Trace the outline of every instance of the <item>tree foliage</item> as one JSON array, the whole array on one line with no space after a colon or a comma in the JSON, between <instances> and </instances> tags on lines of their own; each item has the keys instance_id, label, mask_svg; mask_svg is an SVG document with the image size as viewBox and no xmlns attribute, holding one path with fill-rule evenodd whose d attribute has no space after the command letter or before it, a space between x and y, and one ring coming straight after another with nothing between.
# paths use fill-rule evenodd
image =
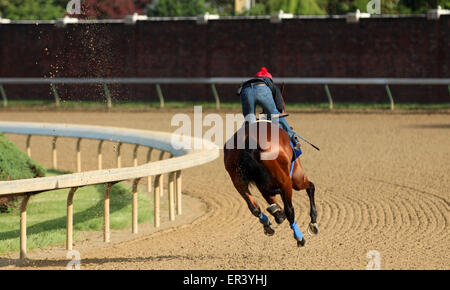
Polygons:
<instances>
[{"instance_id":1,"label":"tree foliage","mask_svg":"<svg viewBox=\"0 0 450 290\"><path fill-rule=\"evenodd\" d=\"M290 13L299 15L302 14L316 15L319 14L326 14L324 9L320 8L320 1L312 0L272 0L268 1L268 3L271 14L283 9L284 13Z\"/></svg>"},{"instance_id":2,"label":"tree foliage","mask_svg":"<svg viewBox=\"0 0 450 290\"><path fill-rule=\"evenodd\" d=\"M443 9L450 9L450 0L380 0L382 14L416 14L425 13L429 9L436 9L439 4ZM327 0L326 9L328 14L343 14L354 11L358 9L362 12L367 12L367 6L370 0Z\"/></svg>"},{"instance_id":3,"label":"tree foliage","mask_svg":"<svg viewBox=\"0 0 450 290\"><path fill-rule=\"evenodd\" d=\"M325 14L334 15L345 14L349 12L354 12L357 8L362 12L366 12L369 0L256 0L254 5L250 10L243 13L245 15L268 15L282 10L286 13L292 13L298 15L320 15ZM429 9L435 9L439 5L444 9L450 9L450 0L381 0L381 13L386 14L413 14L424 13ZM231 1L222 0L222 2L229 2Z\"/></svg>"},{"instance_id":4,"label":"tree foliage","mask_svg":"<svg viewBox=\"0 0 450 290\"><path fill-rule=\"evenodd\" d=\"M64 16L65 12L65 7L56 4L54 0L0 0L0 17L9 19L18 20L46 20L60 18Z\"/></svg>"},{"instance_id":5,"label":"tree foliage","mask_svg":"<svg viewBox=\"0 0 450 290\"><path fill-rule=\"evenodd\" d=\"M208 12L223 15L236 15L234 11L234 0L82 0L82 14L74 17L87 18L120 18L135 13L146 13L150 16L194 16ZM286 13L291 13L299 15L345 14L349 12L353 12L357 9L366 13L369 0L252 0L253 5L251 9L239 15L269 15L282 10ZM70 0L0 0L0 17L12 19L19 19L42 20L60 18L66 14L66 6ZM444 9L450 9L450 0L381 0L381 13L386 14L413 14L424 13L429 9L435 8L439 5Z\"/></svg>"},{"instance_id":6,"label":"tree foliage","mask_svg":"<svg viewBox=\"0 0 450 290\"><path fill-rule=\"evenodd\" d=\"M149 6L148 13L149 16L167 16L171 17L182 16L194 16L205 13L207 10L207 6L204 0L160 0L156 1L154 0L153 4Z\"/></svg>"}]
</instances>

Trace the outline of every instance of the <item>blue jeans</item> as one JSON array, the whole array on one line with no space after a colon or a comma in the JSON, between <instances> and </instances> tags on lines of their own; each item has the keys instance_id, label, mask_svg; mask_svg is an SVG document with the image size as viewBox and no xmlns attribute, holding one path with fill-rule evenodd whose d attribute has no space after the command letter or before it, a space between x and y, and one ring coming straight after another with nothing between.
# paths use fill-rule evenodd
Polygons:
<instances>
[{"instance_id":1,"label":"blue jeans","mask_svg":"<svg viewBox=\"0 0 450 290\"><path fill-rule=\"evenodd\" d=\"M242 109L246 122L252 123L256 122L255 109L258 104L263 108L269 119L271 114L278 114L280 113L276 107L270 88L265 85L252 84L242 89L240 94ZM284 117L278 118L279 126L286 131L291 139L297 135L291 128L287 122Z\"/></svg>"}]
</instances>

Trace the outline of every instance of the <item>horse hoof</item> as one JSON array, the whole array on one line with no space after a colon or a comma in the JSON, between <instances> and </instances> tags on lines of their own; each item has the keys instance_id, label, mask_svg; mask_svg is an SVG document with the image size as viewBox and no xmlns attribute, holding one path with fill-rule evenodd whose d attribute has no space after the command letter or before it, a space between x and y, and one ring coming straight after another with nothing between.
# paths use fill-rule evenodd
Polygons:
<instances>
[{"instance_id":1,"label":"horse hoof","mask_svg":"<svg viewBox=\"0 0 450 290\"><path fill-rule=\"evenodd\" d=\"M301 240L297 240L297 246L300 247L304 247L306 245L306 241L303 237Z\"/></svg>"},{"instance_id":2,"label":"horse hoof","mask_svg":"<svg viewBox=\"0 0 450 290\"><path fill-rule=\"evenodd\" d=\"M264 225L264 232L267 236L271 236L274 235L275 231L275 230L271 224L267 225Z\"/></svg>"},{"instance_id":3,"label":"horse hoof","mask_svg":"<svg viewBox=\"0 0 450 290\"><path fill-rule=\"evenodd\" d=\"M318 224L316 223L310 223L307 231L310 236L316 236L319 232Z\"/></svg>"},{"instance_id":4,"label":"horse hoof","mask_svg":"<svg viewBox=\"0 0 450 290\"><path fill-rule=\"evenodd\" d=\"M286 216L284 212L284 211L281 210L276 213L275 212L274 218L275 216L275 222L276 220L277 224L279 224L283 223L283 222L286 218Z\"/></svg>"},{"instance_id":5,"label":"horse hoof","mask_svg":"<svg viewBox=\"0 0 450 290\"><path fill-rule=\"evenodd\" d=\"M270 214L274 217L277 224L281 224L286 218L286 216L284 212L281 208L279 208L277 204L271 204L267 209Z\"/></svg>"},{"instance_id":6,"label":"horse hoof","mask_svg":"<svg viewBox=\"0 0 450 290\"><path fill-rule=\"evenodd\" d=\"M276 223L279 224L283 223L283 221L287 218L283 215L278 215L280 216L276 216L275 219Z\"/></svg>"}]
</instances>

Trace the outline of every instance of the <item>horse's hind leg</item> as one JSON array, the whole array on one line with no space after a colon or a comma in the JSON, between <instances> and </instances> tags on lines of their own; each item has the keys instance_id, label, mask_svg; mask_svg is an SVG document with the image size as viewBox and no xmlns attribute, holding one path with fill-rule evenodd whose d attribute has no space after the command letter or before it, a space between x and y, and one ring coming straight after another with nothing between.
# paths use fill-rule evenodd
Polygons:
<instances>
[{"instance_id":1,"label":"horse's hind leg","mask_svg":"<svg viewBox=\"0 0 450 290\"><path fill-rule=\"evenodd\" d=\"M315 191L315 187L313 183L309 181L309 185L306 189L310 202L310 215L311 221L309 225L308 232L311 235L317 235L319 231L317 221L317 210L316 210L314 197Z\"/></svg>"},{"instance_id":2,"label":"horse's hind leg","mask_svg":"<svg viewBox=\"0 0 450 290\"><path fill-rule=\"evenodd\" d=\"M237 178L236 179L232 178L235 187L247 203L249 209L254 216L258 217L260 222L263 226L265 235L272 236L275 232L275 231L268 218L261 210L259 206L254 199L249 190L248 187L249 184Z\"/></svg>"},{"instance_id":3,"label":"horse's hind leg","mask_svg":"<svg viewBox=\"0 0 450 290\"><path fill-rule=\"evenodd\" d=\"M277 224L281 224L286 218L285 212L284 211L277 201L274 195L264 189L259 189L265 199L269 205L267 209L268 212L274 217Z\"/></svg>"},{"instance_id":4,"label":"horse's hind leg","mask_svg":"<svg viewBox=\"0 0 450 290\"><path fill-rule=\"evenodd\" d=\"M291 182L286 182L284 183L283 183L281 196L284 204L284 208L286 216L289 222L290 226L293 231L294 235L294 237L297 241L297 245L300 247L304 246L306 242L296 223L295 218L295 213L294 208L292 202L292 186Z\"/></svg>"},{"instance_id":5,"label":"horse's hind leg","mask_svg":"<svg viewBox=\"0 0 450 290\"><path fill-rule=\"evenodd\" d=\"M292 178L293 184L293 188L296 190L301 190L306 189L309 198L310 204L310 213L311 221L308 228L308 233L311 235L317 235L319 230L318 229L318 225L316 220L317 218L317 212L314 199L315 187L313 183L309 181L306 175L304 174L301 163L299 159L297 159L294 166L294 173Z\"/></svg>"}]
</instances>

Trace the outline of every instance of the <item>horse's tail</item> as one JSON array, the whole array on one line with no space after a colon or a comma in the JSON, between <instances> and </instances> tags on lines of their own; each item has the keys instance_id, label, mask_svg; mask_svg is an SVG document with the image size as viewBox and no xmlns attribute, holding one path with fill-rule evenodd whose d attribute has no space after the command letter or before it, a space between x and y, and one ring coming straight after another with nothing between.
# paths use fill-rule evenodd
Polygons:
<instances>
[{"instance_id":1,"label":"horse's tail","mask_svg":"<svg viewBox=\"0 0 450 290\"><path fill-rule=\"evenodd\" d=\"M246 149L239 150L241 154L238 164L238 169L239 175L242 181L259 185L263 185L268 183L270 179L269 174L265 167L260 160L260 149L249 149L246 145Z\"/></svg>"}]
</instances>

